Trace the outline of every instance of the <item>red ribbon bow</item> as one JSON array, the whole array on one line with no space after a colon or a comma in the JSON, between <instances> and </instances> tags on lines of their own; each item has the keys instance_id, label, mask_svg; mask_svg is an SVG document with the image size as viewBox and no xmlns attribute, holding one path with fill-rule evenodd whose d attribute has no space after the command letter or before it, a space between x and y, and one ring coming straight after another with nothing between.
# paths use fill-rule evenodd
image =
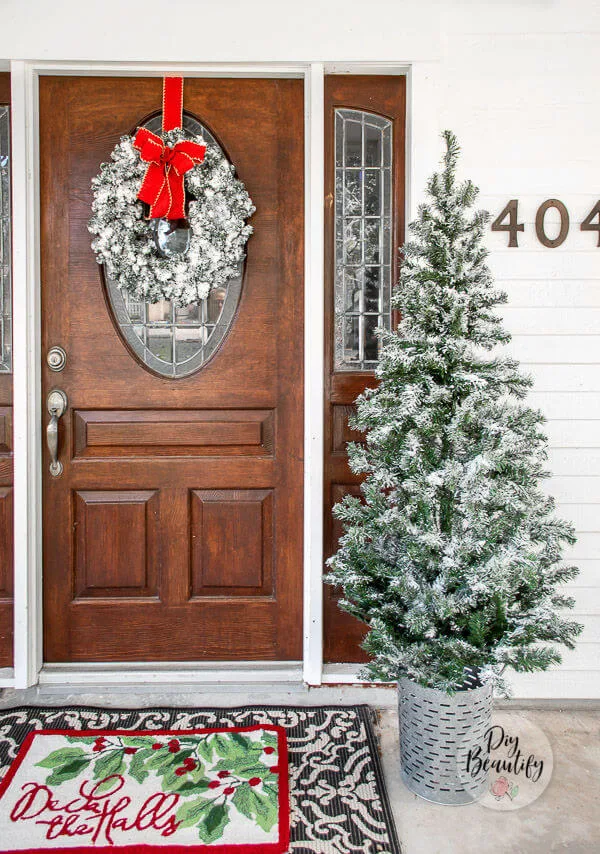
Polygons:
<instances>
[{"instance_id":1,"label":"red ribbon bow","mask_svg":"<svg viewBox=\"0 0 600 854\"><path fill-rule=\"evenodd\" d=\"M140 152L141 159L149 164L137 198L150 205L149 218L163 218L174 220L185 218L185 201L184 174L205 159L206 146L192 141L181 140L171 147L167 146L160 137L145 128L138 128L132 145Z\"/></svg>"}]
</instances>

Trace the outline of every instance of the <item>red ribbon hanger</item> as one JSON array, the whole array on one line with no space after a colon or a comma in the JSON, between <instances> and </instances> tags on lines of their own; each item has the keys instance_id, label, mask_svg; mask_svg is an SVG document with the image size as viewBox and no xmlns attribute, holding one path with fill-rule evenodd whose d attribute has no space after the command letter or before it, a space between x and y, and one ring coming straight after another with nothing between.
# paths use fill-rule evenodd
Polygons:
<instances>
[{"instance_id":1,"label":"red ribbon hanger","mask_svg":"<svg viewBox=\"0 0 600 854\"><path fill-rule=\"evenodd\" d=\"M162 218L173 220L185 218L185 197L184 174L205 158L206 146L187 140L180 141L171 146L166 145L160 137L145 128L138 128L133 141L134 148L139 151L141 159L149 164L137 198L150 206L149 218ZM163 94L162 127L163 133L182 126L183 94L183 78L165 77L163 81Z\"/></svg>"}]
</instances>

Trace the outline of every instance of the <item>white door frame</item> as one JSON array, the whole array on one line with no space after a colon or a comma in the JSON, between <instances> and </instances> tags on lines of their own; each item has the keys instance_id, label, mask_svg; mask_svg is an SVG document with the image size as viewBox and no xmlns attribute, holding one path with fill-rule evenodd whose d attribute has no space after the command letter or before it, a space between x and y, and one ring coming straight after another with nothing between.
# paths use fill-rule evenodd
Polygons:
<instances>
[{"instance_id":1,"label":"white door frame","mask_svg":"<svg viewBox=\"0 0 600 854\"><path fill-rule=\"evenodd\" d=\"M13 340L14 528L14 670L0 671L0 687L26 688L40 682L89 684L101 682L269 682L300 681L319 686L323 680L323 620L322 616L323 508L324 254L324 130L323 97L325 73L409 74L405 65L387 63L330 65L322 63L207 64L89 63L14 60L10 64L12 92ZM242 77L296 77L304 80L305 106L305 216L304 453L304 641L302 662L130 663L103 665L43 665L41 474L43 409L41 398L39 172L39 121L38 82L40 75L139 76L162 76L167 73L189 76ZM356 682L352 667L332 668L327 682Z\"/></svg>"}]
</instances>

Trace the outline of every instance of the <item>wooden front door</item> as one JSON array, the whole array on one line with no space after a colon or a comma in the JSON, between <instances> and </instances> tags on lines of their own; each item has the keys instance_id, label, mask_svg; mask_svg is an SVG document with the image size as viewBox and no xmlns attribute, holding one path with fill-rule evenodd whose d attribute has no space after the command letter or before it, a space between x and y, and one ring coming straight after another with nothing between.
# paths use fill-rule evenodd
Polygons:
<instances>
[{"instance_id":1,"label":"wooden front door","mask_svg":"<svg viewBox=\"0 0 600 854\"><path fill-rule=\"evenodd\" d=\"M176 379L158 376L141 363L123 339L112 315L87 229L91 200L90 182L119 139L161 107L161 79L42 77L40 81L40 119L43 432L45 436L47 394L56 387L66 392L69 407L59 422L59 459L65 468L59 477L50 476L48 450L44 451L43 475L44 491L43 518L44 659L49 662L106 661L292 660L301 658L302 628L303 355L303 91L300 79L186 79L184 107L211 131L236 168L256 206L240 300L234 321L214 357L192 375ZM54 374L45 362L52 346L62 346L67 356L65 369Z\"/></svg>"}]
</instances>

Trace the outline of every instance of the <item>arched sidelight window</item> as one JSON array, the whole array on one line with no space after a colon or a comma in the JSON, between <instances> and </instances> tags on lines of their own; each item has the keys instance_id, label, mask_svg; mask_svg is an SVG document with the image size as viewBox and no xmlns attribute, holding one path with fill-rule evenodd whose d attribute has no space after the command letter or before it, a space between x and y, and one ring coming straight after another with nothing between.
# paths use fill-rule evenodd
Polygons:
<instances>
[{"instance_id":1,"label":"arched sidelight window","mask_svg":"<svg viewBox=\"0 0 600 854\"><path fill-rule=\"evenodd\" d=\"M392 186L393 154L392 122L383 116L354 109L336 108L335 113L335 186L334 366L335 371L373 370L378 361L379 347L378 328L390 328L390 304L392 269L392 231L393 227Z\"/></svg>"},{"instance_id":2,"label":"arched sidelight window","mask_svg":"<svg viewBox=\"0 0 600 854\"><path fill-rule=\"evenodd\" d=\"M362 441L364 437L349 425L358 395L377 383L375 372L380 359L380 329L392 329L396 320L390 304L393 285L399 280L400 250L404 235L404 183L406 78L401 75L364 75L334 74L325 76L325 281L324 548L326 558L335 552L341 529L330 508L346 494L360 495L361 475L349 470L346 451L348 441ZM364 661L364 653L360 648L365 625L341 612L337 604L338 593L327 584L324 593L324 659L331 663Z\"/></svg>"},{"instance_id":3,"label":"arched sidelight window","mask_svg":"<svg viewBox=\"0 0 600 854\"><path fill-rule=\"evenodd\" d=\"M237 277L229 281L225 287L212 290L207 298L197 303L179 307L166 300L153 303L140 301L123 292L110 278L106 278L107 294L119 331L131 351L150 371L162 376L176 378L188 376L198 370L211 359L228 332L236 312L242 287L243 267L242 263ZM184 114L183 127L191 136L202 135L207 144L220 148L219 144L209 130L193 117ZM161 115L146 121L144 126L155 133L161 134Z\"/></svg>"}]
</instances>

